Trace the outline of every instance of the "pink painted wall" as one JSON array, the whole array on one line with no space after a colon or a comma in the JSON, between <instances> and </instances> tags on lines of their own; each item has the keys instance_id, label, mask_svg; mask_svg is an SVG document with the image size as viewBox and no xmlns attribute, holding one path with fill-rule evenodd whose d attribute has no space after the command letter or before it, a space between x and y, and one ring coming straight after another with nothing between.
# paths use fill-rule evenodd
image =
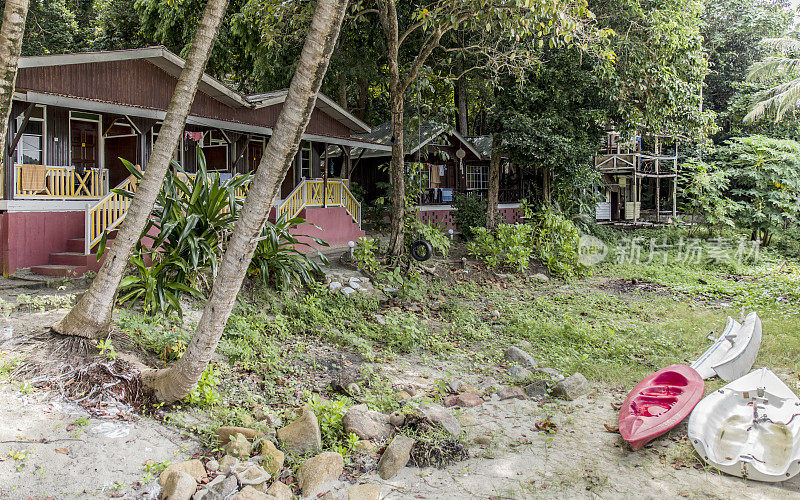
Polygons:
<instances>
[{"instance_id":1,"label":"pink painted wall","mask_svg":"<svg viewBox=\"0 0 800 500\"><path fill-rule=\"evenodd\" d=\"M84 237L84 221L85 213L80 210L70 212L8 212L0 215L0 263L4 275L12 274L21 268L48 264L50 253L65 251L67 239Z\"/></svg>"},{"instance_id":2,"label":"pink painted wall","mask_svg":"<svg viewBox=\"0 0 800 500\"><path fill-rule=\"evenodd\" d=\"M320 228L309 225L302 226L292 232L296 235L300 234L318 237L325 241L332 247L346 246L349 241L356 241L365 234L352 219L343 207L329 207L325 208L306 208L298 214L308 222L314 224ZM309 238L299 238L299 239L313 244Z\"/></svg>"},{"instance_id":3,"label":"pink painted wall","mask_svg":"<svg viewBox=\"0 0 800 500\"><path fill-rule=\"evenodd\" d=\"M428 210L418 212L420 220L425 223L432 223L443 224L445 229L459 229L455 223L453 215L455 210L445 208L438 210ZM499 212L503 222L511 224L520 223L522 219L522 214L518 208L501 208Z\"/></svg>"}]
</instances>

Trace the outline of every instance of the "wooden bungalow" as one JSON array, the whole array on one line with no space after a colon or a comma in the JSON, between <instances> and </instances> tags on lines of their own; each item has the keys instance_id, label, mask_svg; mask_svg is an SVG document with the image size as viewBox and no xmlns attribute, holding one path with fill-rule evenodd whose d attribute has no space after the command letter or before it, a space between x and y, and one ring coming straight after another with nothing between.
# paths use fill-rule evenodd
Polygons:
<instances>
[{"instance_id":1,"label":"wooden bungalow","mask_svg":"<svg viewBox=\"0 0 800 500\"><path fill-rule=\"evenodd\" d=\"M2 198L0 202L0 262L5 275L30 266L34 272L56 276L81 274L97 265L92 252L103 233L114 229L125 216L127 203L111 190L130 181L119 157L145 167L185 60L161 46L141 49L21 58L2 164ZM293 168L283 183L280 200L274 208L273 217L278 214L300 215L323 228L318 235L332 244L340 244L362 236L360 207L340 173L349 169L350 149L367 147L384 152L390 148L354 136L372 132L369 127L325 96L320 94ZM248 96L242 95L207 74L203 76L187 121L184 134L174 155L188 172L195 172L197 146L203 150L209 170L216 171L223 177L251 172L257 168L287 94L286 90ZM339 171L334 172L325 168L330 147L342 152Z\"/></svg>"},{"instance_id":2,"label":"wooden bungalow","mask_svg":"<svg viewBox=\"0 0 800 500\"><path fill-rule=\"evenodd\" d=\"M453 229L453 198L459 194L468 194L485 200L488 193L491 138L487 136L467 138L446 125L430 122L408 122L405 133L406 161L424 164L425 186L419 201L420 218L425 222L442 224ZM352 165L351 180L364 188L368 201L381 196L380 183L389 183L388 165L392 151L371 147L351 149L349 161ZM518 208L523 192L523 179L521 171L505 162L501 168L500 189L500 213L509 223L521 220ZM359 135L362 140L390 147L392 142L391 123L387 122L373 128L373 132Z\"/></svg>"}]
</instances>

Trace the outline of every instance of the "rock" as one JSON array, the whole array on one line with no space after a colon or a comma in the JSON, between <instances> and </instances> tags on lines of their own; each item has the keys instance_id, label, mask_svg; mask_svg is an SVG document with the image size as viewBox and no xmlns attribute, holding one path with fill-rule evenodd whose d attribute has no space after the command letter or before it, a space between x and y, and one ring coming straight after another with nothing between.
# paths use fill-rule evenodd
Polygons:
<instances>
[{"instance_id":1,"label":"rock","mask_svg":"<svg viewBox=\"0 0 800 500\"><path fill-rule=\"evenodd\" d=\"M389 416L375 411L369 410L366 405L359 405L353 407L347 411L342 420L343 426L346 433L352 433L357 435L360 439L382 441L388 439L393 431L393 427Z\"/></svg>"},{"instance_id":2,"label":"rock","mask_svg":"<svg viewBox=\"0 0 800 500\"><path fill-rule=\"evenodd\" d=\"M516 363L525 368L533 369L537 368L538 364L531 355L519 348L511 345L504 353L505 359L510 362Z\"/></svg>"},{"instance_id":3,"label":"rock","mask_svg":"<svg viewBox=\"0 0 800 500\"><path fill-rule=\"evenodd\" d=\"M563 380L565 377L561 371L552 368L545 367L541 368L537 368L536 371L541 374L546 375L552 380L550 381L557 382Z\"/></svg>"},{"instance_id":4,"label":"rock","mask_svg":"<svg viewBox=\"0 0 800 500\"><path fill-rule=\"evenodd\" d=\"M548 276L542 273L538 273L532 276L533 280L541 282L547 282L551 279Z\"/></svg>"},{"instance_id":5,"label":"rock","mask_svg":"<svg viewBox=\"0 0 800 500\"><path fill-rule=\"evenodd\" d=\"M419 408L420 413L431 422L441 425L444 429L454 437L458 437L461 433L462 430L461 425L451 411L438 404L428 403L423 403Z\"/></svg>"},{"instance_id":6,"label":"rock","mask_svg":"<svg viewBox=\"0 0 800 500\"><path fill-rule=\"evenodd\" d=\"M351 287L352 285L353 287L353 283L360 283L361 281L361 279L357 277L350 277L348 281Z\"/></svg>"},{"instance_id":7,"label":"rock","mask_svg":"<svg viewBox=\"0 0 800 500\"><path fill-rule=\"evenodd\" d=\"M12 339L14 335L14 330L13 325L9 324L6 322L0 326L0 342L3 342Z\"/></svg>"},{"instance_id":8,"label":"rock","mask_svg":"<svg viewBox=\"0 0 800 500\"><path fill-rule=\"evenodd\" d=\"M543 398L547 396L548 392L548 382L544 380L535 380L530 384L526 385L523 390L528 397L532 399L538 400Z\"/></svg>"},{"instance_id":9,"label":"rock","mask_svg":"<svg viewBox=\"0 0 800 500\"><path fill-rule=\"evenodd\" d=\"M386 325L386 321L384 316L380 314L376 314L375 313L374 318L377 324L381 326L385 326Z\"/></svg>"},{"instance_id":10,"label":"rock","mask_svg":"<svg viewBox=\"0 0 800 500\"><path fill-rule=\"evenodd\" d=\"M467 408L477 406L483 403L484 401L477 392L465 392L460 394L448 396L444 398L443 403L447 407L457 406Z\"/></svg>"},{"instance_id":11,"label":"rock","mask_svg":"<svg viewBox=\"0 0 800 500\"><path fill-rule=\"evenodd\" d=\"M533 347L532 343L526 340L519 340L516 345L521 349L527 351L531 350Z\"/></svg>"},{"instance_id":12,"label":"rock","mask_svg":"<svg viewBox=\"0 0 800 500\"><path fill-rule=\"evenodd\" d=\"M527 379L532 376L532 372L525 368L518 365L513 365L509 368L508 372L511 379L515 381L519 381Z\"/></svg>"},{"instance_id":13,"label":"rock","mask_svg":"<svg viewBox=\"0 0 800 500\"><path fill-rule=\"evenodd\" d=\"M399 400L404 401L411 398L413 396L404 390L400 390L396 392L396 396Z\"/></svg>"},{"instance_id":14,"label":"rock","mask_svg":"<svg viewBox=\"0 0 800 500\"><path fill-rule=\"evenodd\" d=\"M271 500L271 496L265 493L260 492L251 486L245 486L243 489L230 498L233 500Z\"/></svg>"},{"instance_id":15,"label":"rock","mask_svg":"<svg viewBox=\"0 0 800 500\"><path fill-rule=\"evenodd\" d=\"M237 433L231 437L227 444L223 448L227 454L241 459L245 459L249 457L252 451L252 445L248 439L241 433Z\"/></svg>"},{"instance_id":16,"label":"rock","mask_svg":"<svg viewBox=\"0 0 800 500\"><path fill-rule=\"evenodd\" d=\"M199 490L192 496L192 500L208 500L210 499L209 492L207 489L201 489L203 490ZM148 498L150 497L146 497L144 498Z\"/></svg>"},{"instance_id":17,"label":"rock","mask_svg":"<svg viewBox=\"0 0 800 500\"><path fill-rule=\"evenodd\" d=\"M223 446L229 442L231 438L237 434L242 434L247 440L253 440L264 435L263 433L256 431L256 430L244 427L224 426L217 428L216 433L217 437L221 446Z\"/></svg>"},{"instance_id":18,"label":"rock","mask_svg":"<svg viewBox=\"0 0 800 500\"><path fill-rule=\"evenodd\" d=\"M460 424L465 427L471 427L477 425L477 420L471 415L463 412L457 416L457 419Z\"/></svg>"},{"instance_id":19,"label":"rock","mask_svg":"<svg viewBox=\"0 0 800 500\"><path fill-rule=\"evenodd\" d=\"M342 283L334 281L329 284L329 290L332 291L336 291L342 288Z\"/></svg>"},{"instance_id":20,"label":"rock","mask_svg":"<svg viewBox=\"0 0 800 500\"><path fill-rule=\"evenodd\" d=\"M496 394L499 396L500 400L515 399L526 399L526 395L524 391L520 388L515 386L511 386L500 389Z\"/></svg>"},{"instance_id":21,"label":"rock","mask_svg":"<svg viewBox=\"0 0 800 500\"><path fill-rule=\"evenodd\" d=\"M308 460L297 470L296 477L304 497L315 495L324 491L327 484L337 480L342 473L344 464L342 455L335 452L324 452Z\"/></svg>"},{"instance_id":22,"label":"rock","mask_svg":"<svg viewBox=\"0 0 800 500\"><path fill-rule=\"evenodd\" d=\"M183 472L189 474L195 481L199 481L206 476L206 470L201 461L196 459L186 461L173 464L166 467L159 477L159 483L163 488L169 475L173 472Z\"/></svg>"},{"instance_id":23,"label":"rock","mask_svg":"<svg viewBox=\"0 0 800 500\"><path fill-rule=\"evenodd\" d=\"M465 385L463 381L459 379L453 379L449 381L448 382L448 388L450 392L455 394L460 392L464 389Z\"/></svg>"},{"instance_id":24,"label":"rock","mask_svg":"<svg viewBox=\"0 0 800 500\"><path fill-rule=\"evenodd\" d=\"M331 387L337 391L349 394L348 389L349 391L350 386L354 384L358 385L362 379L361 373L359 368L354 366L348 366L332 373L331 378Z\"/></svg>"},{"instance_id":25,"label":"rock","mask_svg":"<svg viewBox=\"0 0 800 500\"><path fill-rule=\"evenodd\" d=\"M487 446L491 444L492 440L491 436L487 435L481 435L476 437L475 437L473 441L475 444Z\"/></svg>"},{"instance_id":26,"label":"rock","mask_svg":"<svg viewBox=\"0 0 800 500\"><path fill-rule=\"evenodd\" d=\"M405 422L405 417L402 413L398 412L393 412L389 417L389 421L392 426L397 427L402 426Z\"/></svg>"},{"instance_id":27,"label":"rock","mask_svg":"<svg viewBox=\"0 0 800 500\"><path fill-rule=\"evenodd\" d=\"M163 500L190 500L194 494L197 487L197 482L189 473L181 471L174 471L169 473L164 482L159 498Z\"/></svg>"},{"instance_id":28,"label":"rock","mask_svg":"<svg viewBox=\"0 0 800 500\"><path fill-rule=\"evenodd\" d=\"M378 449L376 445L370 441L366 440L361 440L356 443L354 448L356 452L367 454L371 454L375 453Z\"/></svg>"},{"instance_id":29,"label":"rock","mask_svg":"<svg viewBox=\"0 0 800 500\"><path fill-rule=\"evenodd\" d=\"M256 408L254 411L254 415L257 420L265 423L270 427L281 427L281 419L276 415L267 411L262 408Z\"/></svg>"},{"instance_id":30,"label":"rock","mask_svg":"<svg viewBox=\"0 0 800 500\"><path fill-rule=\"evenodd\" d=\"M239 482L240 485L259 485L267 482L272 476L263 468L257 465L245 463L234 467L234 474Z\"/></svg>"},{"instance_id":31,"label":"rock","mask_svg":"<svg viewBox=\"0 0 800 500\"><path fill-rule=\"evenodd\" d=\"M394 476L401 468L405 467L410 459L410 453L415 441L405 436L397 435L392 440L385 450L378 463L378 473L382 479L387 480Z\"/></svg>"},{"instance_id":32,"label":"rock","mask_svg":"<svg viewBox=\"0 0 800 500\"><path fill-rule=\"evenodd\" d=\"M358 292L353 288L349 286L348 286L341 288L341 292L346 296L349 296L356 293Z\"/></svg>"},{"instance_id":33,"label":"rock","mask_svg":"<svg viewBox=\"0 0 800 500\"><path fill-rule=\"evenodd\" d=\"M352 383L348 385L346 389L346 393L351 396L355 396L360 395L361 391L361 389L359 385L355 383Z\"/></svg>"},{"instance_id":34,"label":"rock","mask_svg":"<svg viewBox=\"0 0 800 500\"><path fill-rule=\"evenodd\" d=\"M500 385L494 377L484 377L478 384L478 388L482 391L486 391L490 389L497 389L501 387Z\"/></svg>"},{"instance_id":35,"label":"rock","mask_svg":"<svg viewBox=\"0 0 800 500\"><path fill-rule=\"evenodd\" d=\"M317 418L313 412L308 407L304 407L302 411L302 416L293 422L277 431L277 437L287 451L291 451L300 453L315 452L321 450L322 445L321 438L321 434Z\"/></svg>"},{"instance_id":36,"label":"rock","mask_svg":"<svg viewBox=\"0 0 800 500\"><path fill-rule=\"evenodd\" d=\"M214 459L210 459L205 465L206 471L209 473L213 473L218 471L220 466L219 462Z\"/></svg>"},{"instance_id":37,"label":"rock","mask_svg":"<svg viewBox=\"0 0 800 500\"><path fill-rule=\"evenodd\" d=\"M261 453L263 456L262 465L267 472L273 476L277 476L284 467L285 459L285 455L282 451L277 449L271 441L265 440L262 446Z\"/></svg>"},{"instance_id":38,"label":"rock","mask_svg":"<svg viewBox=\"0 0 800 500\"><path fill-rule=\"evenodd\" d=\"M225 500L238 490L238 482L235 476L232 475L228 476L220 475L205 486L208 492L204 498L204 500Z\"/></svg>"},{"instance_id":39,"label":"rock","mask_svg":"<svg viewBox=\"0 0 800 500\"><path fill-rule=\"evenodd\" d=\"M358 484L360 485L355 485L349 488L347 492L347 496L348 500L379 500L380 496L380 486L375 484Z\"/></svg>"},{"instance_id":40,"label":"rock","mask_svg":"<svg viewBox=\"0 0 800 500\"><path fill-rule=\"evenodd\" d=\"M274 500L291 500L292 496L292 491L290 487L283 483L279 481L275 481L266 492L269 496L274 497Z\"/></svg>"},{"instance_id":41,"label":"rock","mask_svg":"<svg viewBox=\"0 0 800 500\"><path fill-rule=\"evenodd\" d=\"M572 375L556 383L551 391L553 395L561 399L572 401L588 392L589 388L587 380L581 373L577 372Z\"/></svg>"},{"instance_id":42,"label":"rock","mask_svg":"<svg viewBox=\"0 0 800 500\"><path fill-rule=\"evenodd\" d=\"M239 459L233 456L229 455L225 455L219 462L219 471L223 473L227 474L229 469L239 463Z\"/></svg>"}]
</instances>

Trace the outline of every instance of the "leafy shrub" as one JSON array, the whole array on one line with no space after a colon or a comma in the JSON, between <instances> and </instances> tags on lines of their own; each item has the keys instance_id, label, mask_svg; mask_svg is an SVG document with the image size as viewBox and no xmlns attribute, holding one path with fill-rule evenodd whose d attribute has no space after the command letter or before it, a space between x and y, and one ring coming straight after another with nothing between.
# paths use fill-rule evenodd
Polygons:
<instances>
[{"instance_id":1,"label":"leafy shrub","mask_svg":"<svg viewBox=\"0 0 800 500\"><path fill-rule=\"evenodd\" d=\"M159 356L162 361L172 361L178 359L183 353L190 338L190 334L183 327L183 323L172 317L148 317L136 312L122 309L117 316L116 321L120 329L126 332L131 339L140 347Z\"/></svg>"},{"instance_id":2,"label":"leafy shrub","mask_svg":"<svg viewBox=\"0 0 800 500\"><path fill-rule=\"evenodd\" d=\"M729 215L734 208L733 203L724 195L729 183L729 177L726 171L718 169L711 165L699 159L693 158L681 165L681 177L678 187L679 194L683 204L683 210L689 213L695 228L702 224L707 227L710 232L718 226L734 227L734 223Z\"/></svg>"},{"instance_id":3,"label":"leafy shrub","mask_svg":"<svg viewBox=\"0 0 800 500\"><path fill-rule=\"evenodd\" d=\"M319 238L306 235L295 235L290 231L308 223L300 217L289 219L284 214L277 219L275 223L266 223L249 268L251 274L260 276L265 286L273 285L278 289L287 289L293 284L307 284L313 281L323 273L318 263L297 248L299 247L314 248L306 239L320 246L327 247L327 243ZM324 265L328 265L328 259L317 250L316 254Z\"/></svg>"},{"instance_id":4,"label":"leafy shrub","mask_svg":"<svg viewBox=\"0 0 800 500\"><path fill-rule=\"evenodd\" d=\"M381 271L382 267L378 260L377 256L379 251L379 240L367 237L360 237L353 251L353 259L358 268L364 272L374 277Z\"/></svg>"},{"instance_id":5,"label":"leafy shrub","mask_svg":"<svg viewBox=\"0 0 800 500\"><path fill-rule=\"evenodd\" d=\"M187 294L202 300L203 294L192 286L185 284L187 274L190 272L189 265L176 253L170 254L150 253L158 260L148 267L143 251L131 258L130 262L134 267L134 272L123 278L119 287L118 303L130 302L134 304L142 302L142 309L144 313L150 315L175 313L182 317L181 294Z\"/></svg>"},{"instance_id":6,"label":"leafy shrub","mask_svg":"<svg viewBox=\"0 0 800 500\"><path fill-rule=\"evenodd\" d=\"M309 404L318 420L323 443L330 449L339 453L346 458L350 456L359 438L354 434L345 433L342 421L344 415L352 404L351 400L342 397L335 400L325 400L321 398L316 394L313 394L310 399Z\"/></svg>"},{"instance_id":7,"label":"leafy shrub","mask_svg":"<svg viewBox=\"0 0 800 500\"><path fill-rule=\"evenodd\" d=\"M206 407L215 405L221 400L221 396L216 390L220 380L216 372L213 364L209 364L197 384L189 395L185 399L186 403L196 406Z\"/></svg>"},{"instance_id":8,"label":"leafy shrub","mask_svg":"<svg viewBox=\"0 0 800 500\"><path fill-rule=\"evenodd\" d=\"M478 227L473 229L475 237L473 241L468 243L467 247L470 254L484 261L491 268L507 268L520 272L529 266L532 249L531 242L532 227L524 224L499 224L496 231L491 231L486 228Z\"/></svg>"},{"instance_id":9,"label":"leafy shrub","mask_svg":"<svg viewBox=\"0 0 800 500\"><path fill-rule=\"evenodd\" d=\"M532 241L534 254L548 269L551 274L558 276L570 276L581 272L583 268L578 261L580 235L576 225L562 214L549 208L533 215L531 223L532 231Z\"/></svg>"},{"instance_id":10,"label":"leafy shrub","mask_svg":"<svg viewBox=\"0 0 800 500\"><path fill-rule=\"evenodd\" d=\"M414 216L414 222L409 225L409 230L405 233L407 246L410 248L411 244L420 236L430 243L434 251L446 257L449 253L451 245L451 240L442 223L424 223Z\"/></svg>"},{"instance_id":11,"label":"leafy shrub","mask_svg":"<svg viewBox=\"0 0 800 500\"><path fill-rule=\"evenodd\" d=\"M485 227L487 222L487 202L474 195L466 194L456 193L453 200L453 204L456 210L453 215L454 221L460 228L465 238L470 239L474 238L473 228Z\"/></svg>"}]
</instances>

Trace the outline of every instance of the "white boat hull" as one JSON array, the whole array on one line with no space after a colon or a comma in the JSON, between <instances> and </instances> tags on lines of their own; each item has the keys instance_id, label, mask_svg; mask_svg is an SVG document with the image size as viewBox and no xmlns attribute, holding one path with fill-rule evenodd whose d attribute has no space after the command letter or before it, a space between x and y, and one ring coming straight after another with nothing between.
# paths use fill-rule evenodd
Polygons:
<instances>
[{"instance_id":1,"label":"white boat hull","mask_svg":"<svg viewBox=\"0 0 800 500\"><path fill-rule=\"evenodd\" d=\"M735 380L743 376L751 370L760 349L762 338L762 329L761 320L755 312L751 312L730 340L731 347L722 359L711 366L719 377L726 381Z\"/></svg>"},{"instance_id":2,"label":"white boat hull","mask_svg":"<svg viewBox=\"0 0 800 500\"><path fill-rule=\"evenodd\" d=\"M699 455L710 465L727 474L765 482L777 482L789 479L800 472L800 399L770 370L762 368L740 378L707 396L696 406L689 419L688 430L689 438Z\"/></svg>"},{"instance_id":3,"label":"white boat hull","mask_svg":"<svg viewBox=\"0 0 800 500\"><path fill-rule=\"evenodd\" d=\"M701 375L702 379L710 379L718 374L714 371L713 366L719 363L727 354L732 346L726 337L735 334L740 329L742 325L730 317L728 317L726 326L722 333L712 345L695 361L690 366Z\"/></svg>"}]
</instances>

